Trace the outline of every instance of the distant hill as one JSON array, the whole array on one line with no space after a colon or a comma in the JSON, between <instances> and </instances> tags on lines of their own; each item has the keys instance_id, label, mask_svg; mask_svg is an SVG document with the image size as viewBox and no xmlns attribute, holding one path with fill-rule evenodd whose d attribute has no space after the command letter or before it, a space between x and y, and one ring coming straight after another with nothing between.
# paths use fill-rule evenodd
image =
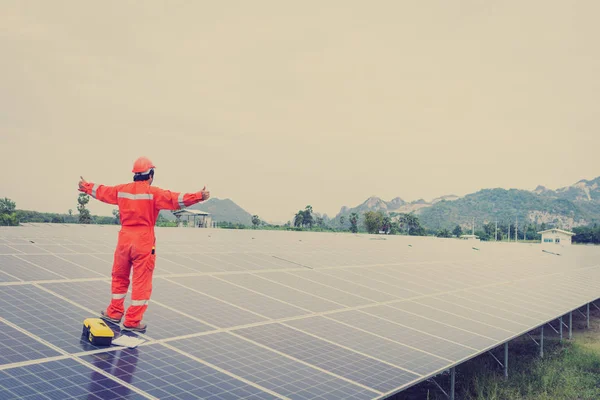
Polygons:
<instances>
[{"instance_id":1,"label":"distant hill","mask_svg":"<svg viewBox=\"0 0 600 400\"><path fill-rule=\"evenodd\" d=\"M187 208L203 211L210 213L213 221L222 222L240 223L246 225L251 225L252 215L229 199L211 198L205 202L198 203ZM160 214L169 220L175 220L174 216L170 211L164 210Z\"/></svg>"},{"instance_id":2,"label":"distant hill","mask_svg":"<svg viewBox=\"0 0 600 400\"><path fill-rule=\"evenodd\" d=\"M543 223L568 229L600 221L600 177L591 180L582 180L570 186L554 190L539 186L532 191L513 189L486 189L461 197L453 195L445 196L427 202L422 199L408 203L398 197L389 202L373 196L354 208L343 207L333 221L334 225L339 225L340 216L348 217L353 211L362 214L367 211L378 211L402 213L416 212L423 225L432 229L452 228L458 224L469 228L474 217L477 225L497 220L501 223L514 222L515 218L539 225Z\"/></svg>"},{"instance_id":3,"label":"distant hill","mask_svg":"<svg viewBox=\"0 0 600 400\"><path fill-rule=\"evenodd\" d=\"M454 195L450 195L434 199L431 203L421 199L411 202L407 202L398 196L390 201L386 201L378 197L374 196L369 197L366 201L359 205L351 208L346 206L343 206L340 211L331 222L333 226L338 227L340 226L339 221L342 216L348 221L347 217L352 213L356 212L360 215L368 211L382 211L389 214L392 213L405 213L416 212L424 208L430 207L437 202L447 199L458 199L459 197Z\"/></svg>"}]
</instances>

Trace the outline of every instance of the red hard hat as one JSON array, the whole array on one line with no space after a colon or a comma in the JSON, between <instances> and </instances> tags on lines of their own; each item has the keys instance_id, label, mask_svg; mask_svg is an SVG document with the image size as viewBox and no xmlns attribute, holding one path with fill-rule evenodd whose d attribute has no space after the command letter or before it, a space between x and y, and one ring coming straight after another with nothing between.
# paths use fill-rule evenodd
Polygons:
<instances>
[{"instance_id":1,"label":"red hard hat","mask_svg":"<svg viewBox=\"0 0 600 400\"><path fill-rule=\"evenodd\" d=\"M146 157L139 157L134 163L133 169L132 172L135 173L142 173L147 172L151 169L155 167L151 160Z\"/></svg>"}]
</instances>

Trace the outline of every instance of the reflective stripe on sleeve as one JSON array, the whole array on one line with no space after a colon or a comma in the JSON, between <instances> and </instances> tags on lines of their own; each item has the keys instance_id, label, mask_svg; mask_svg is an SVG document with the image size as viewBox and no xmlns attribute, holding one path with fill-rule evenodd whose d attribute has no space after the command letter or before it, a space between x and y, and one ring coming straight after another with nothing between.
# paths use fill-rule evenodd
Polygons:
<instances>
[{"instance_id":1,"label":"reflective stripe on sleeve","mask_svg":"<svg viewBox=\"0 0 600 400\"><path fill-rule=\"evenodd\" d=\"M122 299L126 297L126 293L124 294L112 294L112 299Z\"/></svg>"},{"instance_id":2,"label":"reflective stripe on sleeve","mask_svg":"<svg viewBox=\"0 0 600 400\"><path fill-rule=\"evenodd\" d=\"M184 199L184 193L180 193L178 197L178 201L180 209L181 208L185 208Z\"/></svg>"},{"instance_id":3,"label":"reflective stripe on sleeve","mask_svg":"<svg viewBox=\"0 0 600 400\"><path fill-rule=\"evenodd\" d=\"M132 300L131 305L134 306L143 306L148 304L149 302L149 300Z\"/></svg>"},{"instance_id":4,"label":"reflective stripe on sleeve","mask_svg":"<svg viewBox=\"0 0 600 400\"><path fill-rule=\"evenodd\" d=\"M93 198L96 198L96 193L99 186L98 184L94 184L91 195L92 195Z\"/></svg>"},{"instance_id":5,"label":"reflective stripe on sleeve","mask_svg":"<svg viewBox=\"0 0 600 400\"><path fill-rule=\"evenodd\" d=\"M118 198L126 198L132 200L152 200L153 198L153 194L145 194L147 193L139 194L134 194L122 192L118 192Z\"/></svg>"}]
</instances>

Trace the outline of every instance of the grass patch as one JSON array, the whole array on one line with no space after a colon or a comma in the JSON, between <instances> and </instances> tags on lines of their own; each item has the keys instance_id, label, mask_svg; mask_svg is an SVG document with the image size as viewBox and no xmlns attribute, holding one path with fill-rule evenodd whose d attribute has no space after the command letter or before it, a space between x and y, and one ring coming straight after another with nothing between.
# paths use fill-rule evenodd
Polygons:
<instances>
[{"instance_id":1,"label":"grass patch","mask_svg":"<svg viewBox=\"0 0 600 400\"><path fill-rule=\"evenodd\" d=\"M484 367L476 360L457 370L460 374L463 384L459 386L460 398L467 400L535 400L600 399L600 353L584 346L577 342L570 342L563 345L555 345L546 346L544 358L540 359L537 353L538 349L534 347L534 355L524 351L512 355L513 360L509 362L509 378L506 382L499 372L499 367L495 369Z\"/></svg>"},{"instance_id":2,"label":"grass patch","mask_svg":"<svg viewBox=\"0 0 600 400\"><path fill-rule=\"evenodd\" d=\"M573 339L568 341L565 331L565 339L561 344L556 334L545 328L544 357L539 358L539 347L525 335L509 343L509 380L504 380L502 367L488 354L484 354L456 367L456 398L463 400L600 400L600 313L595 309L590 329L585 328L585 320L579 318L574 322ZM394 400L448 400L431 382L424 382L393 397ZM450 385L449 374L441 374L435 380L448 392ZM503 362L503 346L494 350L494 355ZM539 341L537 331L534 337Z\"/></svg>"}]
</instances>

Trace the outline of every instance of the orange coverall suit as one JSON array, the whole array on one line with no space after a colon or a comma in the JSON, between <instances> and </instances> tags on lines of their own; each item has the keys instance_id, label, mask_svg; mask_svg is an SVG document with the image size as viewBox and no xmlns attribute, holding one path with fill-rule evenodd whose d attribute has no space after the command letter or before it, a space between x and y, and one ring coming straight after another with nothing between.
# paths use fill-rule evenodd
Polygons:
<instances>
[{"instance_id":1,"label":"orange coverall suit","mask_svg":"<svg viewBox=\"0 0 600 400\"><path fill-rule=\"evenodd\" d=\"M133 267L131 304L125 315L124 325L130 327L138 326L148 305L152 290L152 278L156 260L154 227L158 217L159 211L163 209L174 210L186 207L202 201L202 192L184 194L161 189L150 185L148 181L138 181L115 186L109 186L87 183L84 188L85 192L96 199L109 204L118 205L122 227L119 233L117 246L114 255L114 260L112 272L112 298L106 312L110 318L121 319L125 312L124 307L124 301L129 287L131 267Z\"/></svg>"}]
</instances>

